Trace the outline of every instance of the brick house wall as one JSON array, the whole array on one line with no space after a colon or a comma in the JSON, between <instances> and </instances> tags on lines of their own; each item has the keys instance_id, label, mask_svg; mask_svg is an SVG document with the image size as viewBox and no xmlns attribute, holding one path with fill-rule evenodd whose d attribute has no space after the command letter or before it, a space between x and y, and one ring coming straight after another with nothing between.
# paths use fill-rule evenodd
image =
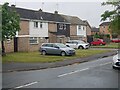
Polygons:
<instances>
[{"instance_id":1,"label":"brick house wall","mask_svg":"<svg viewBox=\"0 0 120 90\"><path fill-rule=\"evenodd\" d=\"M92 31L91 33L92 30L91 29L87 24L86 29L86 33L88 36L92 35Z\"/></svg>"},{"instance_id":2,"label":"brick house wall","mask_svg":"<svg viewBox=\"0 0 120 90\"><path fill-rule=\"evenodd\" d=\"M22 52L23 51L27 52L28 50L29 52L29 36L28 38L29 34L29 21L25 20L21 20L20 23L20 27L21 29L18 33L18 51Z\"/></svg>"},{"instance_id":3,"label":"brick house wall","mask_svg":"<svg viewBox=\"0 0 120 90\"><path fill-rule=\"evenodd\" d=\"M44 38L42 38L38 37L38 43L36 44L30 44L30 40L29 31L29 21L25 20L22 20L20 23L21 30L20 31L18 34L18 51L25 52L34 51L38 51L42 43L44 43L48 41Z\"/></svg>"},{"instance_id":4,"label":"brick house wall","mask_svg":"<svg viewBox=\"0 0 120 90\"><path fill-rule=\"evenodd\" d=\"M48 26L48 31L51 32L57 32L57 24L55 23L49 23Z\"/></svg>"},{"instance_id":5,"label":"brick house wall","mask_svg":"<svg viewBox=\"0 0 120 90\"><path fill-rule=\"evenodd\" d=\"M100 34L110 34L110 39L112 39L112 35L109 30L109 26L107 25L104 25L100 26Z\"/></svg>"},{"instance_id":6,"label":"brick house wall","mask_svg":"<svg viewBox=\"0 0 120 90\"><path fill-rule=\"evenodd\" d=\"M69 39L70 38L63 35L60 36L57 36L57 43L61 43L65 44Z\"/></svg>"},{"instance_id":7,"label":"brick house wall","mask_svg":"<svg viewBox=\"0 0 120 90\"><path fill-rule=\"evenodd\" d=\"M22 52L26 52L29 51L29 37L19 37L18 40L18 51Z\"/></svg>"},{"instance_id":8,"label":"brick house wall","mask_svg":"<svg viewBox=\"0 0 120 90\"><path fill-rule=\"evenodd\" d=\"M77 35L77 25L75 24L71 25L70 26L70 39L73 40L82 40L86 41L88 39L86 37L82 37L79 35Z\"/></svg>"},{"instance_id":9,"label":"brick house wall","mask_svg":"<svg viewBox=\"0 0 120 90\"><path fill-rule=\"evenodd\" d=\"M56 43L57 41L57 37L55 33L53 33L49 32L49 43Z\"/></svg>"},{"instance_id":10,"label":"brick house wall","mask_svg":"<svg viewBox=\"0 0 120 90\"><path fill-rule=\"evenodd\" d=\"M11 40L5 40L4 42L5 52L7 53L14 52L14 40L13 39Z\"/></svg>"},{"instance_id":11,"label":"brick house wall","mask_svg":"<svg viewBox=\"0 0 120 90\"><path fill-rule=\"evenodd\" d=\"M20 22L20 26L21 30L19 31L19 35L29 35L29 21L25 20L21 20Z\"/></svg>"},{"instance_id":12,"label":"brick house wall","mask_svg":"<svg viewBox=\"0 0 120 90\"><path fill-rule=\"evenodd\" d=\"M38 44L29 44L31 43L28 44L29 48L28 52L29 51L38 51L42 43L47 43L47 39L43 38L40 38L39 36L38 40Z\"/></svg>"},{"instance_id":13,"label":"brick house wall","mask_svg":"<svg viewBox=\"0 0 120 90\"><path fill-rule=\"evenodd\" d=\"M76 36L77 34L77 25L70 25L70 36Z\"/></svg>"},{"instance_id":14,"label":"brick house wall","mask_svg":"<svg viewBox=\"0 0 120 90\"><path fill-rule=\"evenodd\" d=\"M70 39L73 40L78 40L79 38L77 35L77 25L72 25L71 23L70 28Z\"/></svg>"},{"instance_id":15,"label":"brick house wall","mask_svg":"<svg viewBox=\"0 0 120 90\"><path fill-rule=\"evenodd\" d=\"M57 24L55 23L49 23L48 26L48 30L49 34L48 32L49 40L50 41L48 42L53 43L57 42L57 38L56 34L57 30Z\"/></svg>"}]
</instances>

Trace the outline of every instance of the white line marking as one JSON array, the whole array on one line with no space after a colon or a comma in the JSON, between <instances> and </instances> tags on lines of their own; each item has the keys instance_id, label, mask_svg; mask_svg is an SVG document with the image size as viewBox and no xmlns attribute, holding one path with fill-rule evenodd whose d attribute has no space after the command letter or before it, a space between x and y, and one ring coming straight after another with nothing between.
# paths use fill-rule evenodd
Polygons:
<instances>
[{"instance_id":1,"label":"white line marking","mask_svg":"<svg viewBox=\"0 0 120 90\"><path fill-rule=\"evenodd\" d=\"M90 68L86 68L84 69L73 71L72 72L59 75L58 77L62 77L68 75L69 75L82 71L88 70Z\"/></svg>"},{"instance_id":2,"label":"white line marking","mask_svg":"<svg viewBox=\"0 0 120 90\"><path fill-rule=\"evenodd\" d=\"M16 89L26 87L37 83L39 82L34 82L27 84L16 87L14 88Z\"/></svg>"},{"instance_id":3,"label":"white line marking","mask_svg":"<svg viewBox=\"0 0 120 90\"><path fill-rule=\"evenodd\" d=\"M100 66L107 65L107 64L111 64L113 62L107 62L109 63L100 64Z\"/></svg>"},{"instance_id":4,"label":"white line marking","mask_svg":"<svg viewBox=\"0 0 120 90\"><path fill-rule=\"evenodd\" d=\"M73 71L72 72L59 75L58 76L58 77L62 77L68 75L69 75L82 71L88 70L88 69L100 66L106 65L111 63L113 62L106 62L108 63L100 64L100 65L87 68L79 70Z\"/></svg>"}]
</instances>

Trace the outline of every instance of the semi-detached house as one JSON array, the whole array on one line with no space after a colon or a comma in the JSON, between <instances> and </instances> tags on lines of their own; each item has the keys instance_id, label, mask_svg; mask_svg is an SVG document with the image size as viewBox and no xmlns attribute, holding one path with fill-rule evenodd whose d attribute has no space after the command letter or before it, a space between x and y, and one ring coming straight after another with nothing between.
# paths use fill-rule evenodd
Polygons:
<instances>
[{"instance_id":1,"label":"semi-detached house","mask_svg":"<svg viewBox=\"0 0 120 90\"><path fill-rule=\"evenodd\" d=\"M85 40L86 42L87 38L86 27L87 26L82 20L75 16L62 15L62 17L64 17L70 24L71 22L70 27L70 39L73 40Z\"/></svg>"},{"instance_id":2,"label":"semi-detached house","mask_svg":"<svg viewBox=\"0 0 120 90\"><path fill-rule=\"evenodd\" d=\"M44 16L39 9L39 11L37 11L31 10L19 8L15 8L15 9L20 16L20 26L21 30L19 31L14 39L14 50L15 52L20 51L34 51L38 50L42 42L48 42L48 21L47 21L44 19L42 18L46 18L42 16Z\"/></svg>"},{"instance_id":3,"label":"semi-detached house","mask_svg":"<svg viewBox=\"0 0 120 90\"><path fill-rule=\"evenodd\" d=\"M8 8L13 9L20 15L20 26L21 30L18 32L16 32L17 34L14 38L13 40L9 40L5 41L5 46L6 52L21 52L26 51L24 52L33 51L38 51L40 47L41 44L47 42L54 43L58 42L59 43L64 43L68 41L70 39L82 39L86 40L86 25L82 20L77 17L74 16L70 16L58 14L58 12L56 11L53 13L44 12L40 9L41 10L32 10L15 7L13 4L12 6Z\"/></svg>"},{"instance_id":4,"label":"semi-detached house","mask_svg":"<svg viewBox=\"0 0 120 90\"><path fill-rule=\"evenodd\" d=\"M70 24L66 22L67 21L56 12L54 13L43 12L41 9L37 11L33 10L25 9L21 8L17 8L14 5L8 8L13 9L20 15L20 26L21 30L18 32L16 32L17 34L15 38L13 40L9 41L5 41L5 46L6 52L10 52L27 51L38 51L39 48L42 43L49 42L58 42L65 43L68 37L70 37Z\"/></svg>"}]
</instances>

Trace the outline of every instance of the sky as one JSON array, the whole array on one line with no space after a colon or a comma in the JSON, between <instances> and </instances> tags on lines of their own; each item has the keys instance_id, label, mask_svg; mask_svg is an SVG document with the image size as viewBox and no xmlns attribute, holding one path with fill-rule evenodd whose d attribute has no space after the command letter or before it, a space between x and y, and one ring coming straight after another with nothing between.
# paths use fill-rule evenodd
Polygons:
<instances>
[{"instance_id":1,"label":"sky","mask_svg":"<svg viewBox=\"0 0 120 90\"><path fill-rule=\"evenodd\" d=\"M102 23L101 20L101 14L105 13L103 12L107 10L111 10L114 8L110 6L101 6L101 3L105 1L106 0L83 0L85 1L81 0L26 0L28 1L22 0L0 0L0 4L2 5L3 3L7 2L10 4L8 5L14 4L17 6L15 7L27 8L25 9L39 10L41 7L45 13L46 12L54 13L55 10L57 10L59 14L63 14L72 16L76 16L83 20L87 20L92 27L99 27L100 23Z\"/></svg>"}]
</instances>

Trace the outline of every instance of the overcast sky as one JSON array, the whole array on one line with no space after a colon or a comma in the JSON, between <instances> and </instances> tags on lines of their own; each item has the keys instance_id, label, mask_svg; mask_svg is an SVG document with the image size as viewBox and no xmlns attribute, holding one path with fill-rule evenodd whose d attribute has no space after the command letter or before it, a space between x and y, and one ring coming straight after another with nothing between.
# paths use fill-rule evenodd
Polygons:
<instances>
[{"instance_id":1,"label":"overcast sky","mask_svg":"<svg viewBox=\"0 0 120 90\"><path fill-rule=\"evenodd\" d=\"M89 2L86 0L83 1L85 2L79 0L79 2L76 0L73 1L75 2L69 0L69 2L66 0L67 1L63 0L65 1L59 0L49 0L49 3L47 0L45 1L46 0L42 1L44 0L40 1L32 0L25 1L25 2L21 0L22 1L16 0L0 0L0 4L2 4L7 1L8 3L9 1L10 5L12 4L16 4L16 7L26 8L28 9L39 10L41 8L44 10L42 11L54 13L55 9L56 10L61 14L69 15L74 16L76 16L83 20L87 20L91 26L99 27L99 25L101 22L100 23L101 18L102 17L100 17L102 13L106 10L110 10L114 8L110 6L101 6L101 3L102 2L106 0L103 0L100 2L99 0L89 0Z\"/></svg>"}]
</instances>

